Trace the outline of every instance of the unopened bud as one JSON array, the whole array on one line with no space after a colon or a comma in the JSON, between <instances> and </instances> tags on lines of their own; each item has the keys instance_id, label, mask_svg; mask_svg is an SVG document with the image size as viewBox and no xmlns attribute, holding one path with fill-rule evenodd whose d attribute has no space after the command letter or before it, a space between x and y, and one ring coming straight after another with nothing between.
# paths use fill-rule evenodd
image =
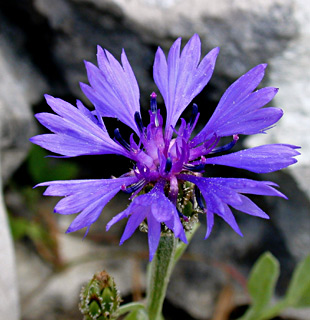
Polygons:
<instances>
[{"instance_id":1,"label":"unopened bud","mask_svg":"<svg viewBox=\"0 0 310 320\"><path fill-rule=\"evenodd\" d=\"M121 300L120 296L115 284L114 280L106 271L102 271L95 274L92 279L81 291L79 308L84 316L83 320L111 320L116 319L118 310Z\"/></svg>"}]
</instances>

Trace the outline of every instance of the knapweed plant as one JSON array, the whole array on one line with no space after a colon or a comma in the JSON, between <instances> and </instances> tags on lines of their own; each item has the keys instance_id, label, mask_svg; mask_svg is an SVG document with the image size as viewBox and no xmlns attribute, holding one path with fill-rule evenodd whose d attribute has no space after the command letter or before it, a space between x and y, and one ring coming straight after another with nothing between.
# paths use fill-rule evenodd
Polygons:
<instances>
[{"instance_id":1,"label":"knapweed plant","mask_svg":"<svg viewBox=\"0 0 310 320\"><path fill-rule=\"evenodd\" d=\"M115 216L107 225L107 231L121 219L128 219L120 244L130 238L139 226L148 233L149 259L152 263L149 269L148 290L144 313L150 319L161 319L161 310L170 274L176 259L176 247L179 242L188 243L186 232L195 227L198 213L205 215L207 222L206 239L210 235L214 222L214 215L221 217L237 234L242 235L230 207L250 215L267 219L268 215L245 195L249 194L285 197L273 182L238 178L207 177L203 172L210 165L228 166L258 173L267 173L279 170L296 162L294 156L298 155L296 146L284 144L269 144L227 154L222 154L235 146L240 135L264 133L273 126L283 115L282 110L274 107L262 108L276 96L278 89L269 87L254 91L263 78L266 64L258 65L242 76L229 87L220 100L212 116L199 133L194 132L199 118L198 106L192 103L190 119L184 119L179 117L207 84L212 75L220 48L213 49L201 60L201 45L199 36L195 34L181 50L181 38L176 40L169 51L167 59L160 47L156 52L153 70L153 76L159 92L150 92L149 122L141 117L139 100L140 96L138 82L123 50L120 63L106 50L98 47L97 57L98 67L86 61L89 85L81 83L81 89L94 106L94 111L90 111L79 100L76 107L62 100L46 95L46 101L56 114L40 113L36 115L37 120L53 133L39 135L32 138L32 142L63 157L74 157L84 155L116 154L131 159L135 166L118 178L91 180L59 181L44 182L37 186L49 186L43 195L63 196L54 209L59 214L78 214L66 232L72 232L86 227L86 234L90 227L98 218L104 207L118 192L129 193L131 202L125 210ZM113 135L109 134L102 119L107 117L116 118L132 129L131 137L124 137L117 127ZM167 116L164 120L157 106L157 94L163 98ZM225 145L221 144L222 137L231 137L231 142Z\"/></svg>"}]
</instances>

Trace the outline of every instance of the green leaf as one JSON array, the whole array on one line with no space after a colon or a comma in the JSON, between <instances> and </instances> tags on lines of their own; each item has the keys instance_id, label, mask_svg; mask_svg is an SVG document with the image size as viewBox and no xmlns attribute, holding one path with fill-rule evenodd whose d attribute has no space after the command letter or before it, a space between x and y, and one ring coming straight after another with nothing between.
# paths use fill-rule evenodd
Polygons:
<instances>
[{"instance_id":1,"label":"green leaf","mask_svg":"<svg viewBox=\"0 0 310 320\"><path fill-rule=\"evenodd\" d=\"M21 218L17 218L9 216L9 220L10 224L11 232L14 240L19 240L25 236L26 234L27 236L27 231L29 223L27 220Z\"/></svg>"},{"instance_id":2,"label":"green leaf","mask_svg":"<svg viewBox=\"0 0 310 320\"><path fill-rule=\"evenodd\" d=\"M271 253L267 252L262 255L254 265L251 271L250 276L248 282L248 289L250 294L252 298L252 308L255 313L259 314L269 303L272 296L274 292L275 285L279 275L279 263L275 257Z\"/></svg>"},{"instance_id":3,"label":"green leaf","mask_svg":"<svg viewBox=\"0 0 310 320\"><path fill-rule=\"evenodd\" d=\"M12 235L14 240L19 240L26 236L27 236L33 240L37 240L42 238L44 231L43 227L41 226L37 223L32 221L28 221L27 219L19 217L18 218L14 217L9 217L10 224Z\"/></svg>"},{"instance_id":4,"label":"green leaf","mask_svg":"<svg viewBox=\"0 0 310 320\"><path fill-rule=\"evenodd\" d=\"M130 302L132 303L127 303L120 306L118 310L118 314L119 316L129 312L138 311L140 309L146 310L145 309L145 305L140 302Z\"/></svg>"},{"instance_id":5,"label":"green leaf","mask_svg":"<svg viewBox=\"0 0 310 320\"><path fill-rule=\"evenodd\" d=\"M294 271L293 276L290 282L286 295L285 299L290 306L295 307L310 307L310 255L303 260L299 263Z\"/></svg>"},{"instance_id":6,"label":"green leaf","mask_svg":"<svg viewBox=\"0 0 310 320\"><path fill-rule=\"evenodd\" d=\"M148 320L148 316L145 310L143 309L139 309L137 310L136 310L128 314L124 319L125 320Z\"/></svg>"}]
</instances>

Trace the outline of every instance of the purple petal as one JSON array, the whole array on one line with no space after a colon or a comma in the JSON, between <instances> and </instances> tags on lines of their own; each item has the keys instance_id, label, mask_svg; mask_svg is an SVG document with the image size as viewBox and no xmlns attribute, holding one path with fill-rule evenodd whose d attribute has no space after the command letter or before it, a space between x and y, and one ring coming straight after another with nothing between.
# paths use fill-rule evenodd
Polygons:
<instances>
[{"instance_id":1,"label":"purple petal","mask_svg":"<svg viewBox=\"0 0 310 320\"><path fill-rule=\"evenodd\" d=\"M219 50L220 49L216 48L209 52L199 64L201 47L199 36L196 34L187 42L180 56L180 50L181 38L177 39L170 49L167 61L164 54L161 49L158 49L155 58L153 73L155 82L159 89L164 99L167 111L166 132L166 138L169 140L172 134L171 126L174 127L181 114L195 96L199 94L209 81L213 72L215 63Z\"/></svg>"},{"instance_id":2,"label":"purple petal","mask_svg":"<svg viewBox=\"0 0 310 320\"><path fill-rule=\"evenodd\" d=\"M109 182L105 185L109 186L110 182L112 186L112 184L122 180L114 179L103 180L93 179L89 179L87 180L70 180L54 181L44 182L36 185L35 187L48 186L47 190L43 194L46 196L66 196L74 194L86 190L95 190L101 186L105 186L104 181Z\"/></svg>"},{"instance_id":3,"label":"purple petal","mask_svg":"<svg viewBox=\"0 0 310 320\"><path fill-rule=\"evenodd\" d=\"M222 190L218 188L217 192L213 189L214 192L207 193L202 190L201 191L205 199L207 207L207 209L221 217L225 222L229 224L232 229L241 236L242 236L242 234L232 213L225 200L223 196L226 193ZM211 186L211 188L213 187L215 186Z\"/></svg>"},{"instance_id":4,"label":"purple petal","mask_svg":"<svg viewBox=\"0 0 310 320\"><path fill-rule=\"evenodd\" d=\"M168 99L168 67L165 55L163 51L159 46L158 48L155 57L153 69L153 74L154 80L165 101Z\"/></svg>"},{"instance_id":5,"label":"purple petal","mask_svg":"<svg viewBox=\"0 0 310 320\"><path fill-rule=\"evenodd\" d=\"M139 135L139 131L134 120L134 113L140 111L139 98L140 100L139 88L135 77L131 67L123 49L121 57L122 65L107 51L98 46L97 56L99 68L88 62L86 62L86 68L90 87L84 84L81 84L81 88L84 93L100 113L103 117L113 117L118 119L133 129Z\"/></svg>"},{"instance_id":6,"label":"purple petal","mask_svg":"<svg viewBox=\"0 0 310 320\"><path fill-rule=\"evenodd\" d=\"M153 256L157 248L159 239L158 232L160 236L160 230L161 223L165 223L169 229L173 231L175 236L187 244L186 236L178 215L176 208L169 199L165 196L164 191L165 181L161 179L149 193L141 195L133 199L133 200L127 209L123 212L115 217L108 223L107 228L108 229L115 223L124 218L130 216L120 242L120 245L131 236L143 220L147 219L149 231L150 260Z\"/></svg>"},{"instance_id":7,"label":"purple petal","mask_svg":"<svg viewBox=\"0 0 310 320\"><path fill-rule=\"evenodd\" d=\"M109 222L106 227L106 231L108 231L111 227L112 226L116 223L123 219L128 217L130 214L130 213L127 209L123 211L112 218Z\"/></svg>"},{"instance_id":8,"label":"purple petal","mask_svg":"<svg viewBox=\"0 0 310 320\"><path fill-rule=\"evenodd\" d=\"M146 209L144 207L144 211L142 210L138 210L141 209L137 206L138 207L135 207L130 210L130 208L126 209L131 214L126 225L124 232L120 240L120 245L122 245L127 239L131 237L134 232L143 221L148 213Z\"/></svg>"},{"instance_id":9,"label":"purple petal","mask_svg":"<svg viewBox=\"0 0 310 320\"><path fill-rule=\"evenodd\" d=\"M241 236L243 236L242 232L241 231L231 210L226 204L223 204L223 210L222 214L219 214L219 215L234 231ZM216 205L215 207L210 210L212 210L216 209ZM221 200L220 198L219 201Z\"/></svg>"},{"instance_id":10,"label":"purple petal","mask_svg":"<svg viewBox=\"0 0 310 320\"><path fill-rule=\"evenodd\" d=\"M248 198L242 195L240 195L241 200L242 198L242 203L238 205L233 205L231 206L238 210L239 210L248 214L251 215L266 219L269 219L269 216L254 203Z\"/></svg>"},{"instance_id":11,"label":"purple petal","mask_svg":"<svg viewBox=\"0 0 310 320\"><path fill-rule=\"evenodd\" d=\"M184 229L179 217L179 216L175 210L175 212L173 216L170 220L166 221L165 222L166 226L171 230L172 230L176 238L178 238L182 241L187 244L188 243Z\"/></svg>"},{"instance_id":12,"label":"purple petal","mask_svg":"<svg viewBox=\"0 0 310 320\"><path fill-rule=\"evenodd\" d=\"M148 193L140 196L134 199L132 203L128 209L134 210L134 208L139 207L139 210L147 210L152 209L147 215L151 214L158 222L165 222L169 220L173 217L176 212L176 208L171 202L164 194L163 187L164 189L164 181L161 181L156 184L156 186Z\"/></svg>"},{"instance_id":13,"label":"purple petal","mask_svg":"<svg viewBox=\"0 0 310 320\"><path fill-rule=\"evenodd\" d=\"M214 213L209 210L205 210L206 212L207 228L206 235L204 239L207 239L210 235L214 225Z\"/></svg>"},{"instance_id":14,"label":"purple petal","mask_svg":"<svg viewBox=\"0 0 310 320\"><path fill-rule=\"evenodd\" d=\"M148 217L147 222L148 220L148 234L149 254L149 261L152 261L153 258L158 246L160 240L161 228L161 224L157 219L156 220L154 215L150 214Z\"/></svg>"},{"instance_id":15,"label":"purple petal","mask_svg":"<svg viewBox=\"0 0 310 320\"><path fill-rule=\"evenodd\" d=\"M67 196L59 201L55 207L54 210L55 213L64 214L64 215L68 214L72 214L83 211L85 207L85 202L92 203L92 202L96 202L98 199L98 194L94 193L90 195L83 190L75 194ZM99 199L101 198L102 194L100 194L100 198Z\"/></svg>"},{"instance_id":16,"label":"purple petal","mask_svg":"<svg viewBox=\"0 0 310 320\"><path fill-rule=\"evenodd\" d=\"M234 178L217 178L219 182L222 179L223 179L222 183L225 183L226 186L233 189L239 193L250 194L260 195L273 196L278 196L286 199L286 196L282 194L282 193L272 187L278 187L278 185L272 182L268 181L254 181L256 180L238 178L238 179Z\"/></svg>"},{"instance_id":17,"label":"purple petal","mask_svg":"<svg viewBox=\"0 0 310 320\"><path fill-rule=\"evenodd\" d=\"M265 181L257 181L248 179L228 178L210 178L198 177L191 175L180 174L176 177L182 180L186 180L194 183L200 190L205 200L206 204L207 224L208 224L207 228L206 239L210 234L213 224L213 214L217 214L233 228L238 234L242 235L242 234L228 205L233 207L238 210L251 215L267 219L270 217L258 207L249 199L240 193L277 196L284 197L286 196L271 187L275 185L274 183Z\"/></svg>"},{"instance_id":18,"label":"purple petal","mask_svg":"<svg viewBox=\"0 0 310 320\"><path fill-rule=\"evenodd\" d=\"M293 157L301 154L295 149L299 147L290 145L280 144L271 144L252 148L221 156L217 157L209 158L206 160L206 164L214 164L227 166L239 168L248 170L253 172L260 173L267 173L279 170L287 167L297 162L297 160Z\"/></svg>"},{"instance_id":19,"label":"purple petal","mask_svg":"<svg viewBox=\"0 0 310 320\"><path fill-rule=\"evenodd\" d=\"M73 221L70 225L66 232L67 233L74 232L85 227L88 227L96 221L99 217L105 205L118 193L120 189L119 188L117 189L112 191L108 193L101 196L101 198L100 198L95 201L89 202L88 200L87 205L85 208L85 204L86 200L84 203L84 209Z\"/></svg>"},{"instance_id":20,"label":"purple petal","mask_svg":"<svg viewBox=\"0 0 310 320\"><path fill-rule=\"evenodd\" d=\"M261 89L257 91L252 92L257 86L263 78L266 65L262 64L257 66L249 71L230 86L224 94L211 118L202 130L192 141L192 145L195 146L209 139L215 134L219 137L229 136L235 134L251 134L262 133L273 125L282 117L283 113L281 109L273 108L262 109L262 107L271 101L279 89L270 87Z\"/></svg>"},{"instance_id":21,"label":"purple petal","mask_svg":"<svg viewBox=\"0 0 310 320\"><path fill-rule=\"evenodd\" d=\"M127 186L137 182L138 178L134 177L130 177L114 179L92 180L56 181L42 183L36 186L49 186L43 195L56 196L62 196L66 197L59 201L55 208L55 212L62 214L71 214L80 212L80 213L71 224L67 232L72 232L85 227L88 227L97 220L104 207L121 189L123 185Z\"/></svg>"},{"instance_id":22,"label":"purple petal","mask_svg":"<svg viewBox=\"0 0 310 320\"><path fill-rule=\"evenodd\" d=\"M264 74L267 64L260 64L252 69L242 76L231 85L226 91L222 97L214 113L214 117L215 115L224 113L228 112L227 108L235 103L240 102L247 97L256 88L263 78Z\"/></svg>"},{"instance_id":23,"label":"purple petal","mask_svg":"<svg viewBox=\"0 0 310 320\"><path fill-rule=\"evenodd\" d=\"M45 134L32 137L30 141L50 151L66 156L71 157L83 155L98 154L116 154L128 156L128 152L109 137L108 133L105 129L87 109L79 102L79 109L70 104L62 100L46 95L47 102L58 115L47 113L40 113L35 116L40 123L55 134Z\"/></svg>"},{"instance_id":24,"label":"purple petal","mask_svg":"<svg viewBox=\"0 0 310 320\"><path fill-rule=\"evenodd\" d=\"M91 111L86 108L82 103L81 101L77 100L77 106L78 108L81 112L82 113L93 122L101 128L106 132L107 130L103 122L102 117L98 111L96 110ZM97 118L95 116L96 114Z\"/></svg>"}]
</instances>

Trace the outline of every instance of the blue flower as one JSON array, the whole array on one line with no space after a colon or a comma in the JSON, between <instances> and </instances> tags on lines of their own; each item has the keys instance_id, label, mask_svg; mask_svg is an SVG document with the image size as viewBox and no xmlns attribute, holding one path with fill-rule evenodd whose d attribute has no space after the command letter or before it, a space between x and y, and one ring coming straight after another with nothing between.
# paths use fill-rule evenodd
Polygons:
<instances>
[{"instance_id":1,"label":"blue flower","mask_svg":"<svg viewBox=\"0 0 310 320\"><path fill-rule=\"evenodd\" d=\"M155 82L164 101L167 114L165 124L157 105L155 92L150 95L149 124L145 127L140 114L139 89L136 79L124 51L121 55L121 64L107 51L98 46L98 67L86 61L86 69L90 85L81 84L81 89L96 108L92 113L79 100L76 107L62 100L46 95L46 101L56 114L40 113L36 115L37 119L53 133L35 136L30 141L64 157L73 157L83 155L114 154L126 157L135 162L135 167L117 179L61 181L45 182L37 186L49 186L44 194L51 196L63 196L56 206L54 211L60 214L70 214L79 213L66 232L71 232L87 227L87 233L91 224L96 221L105 205L120 191L131 194L131 202L128 208L114 217L107 225L107 230L114 224L124 218L129 218L121 240L121 244L130 237L141 223L147 222L149 248L151 261L156 251L162 230L169 228L174 236L186 243L186 239L183 224L188 218L183 214L179 199L182 187L187 181L196 186L191 199L207 217L207 238L211 232L214 222L214 215L218 215L232 227L238 234L242 235L230 207L234 208L250 215L268 219L268 215L243 194L250 194L286 197L273 187L278 186L272 182L233 178L210 178L202 176L206 165L218 165L244 169L258 173L267 173L282 169L296 162L294 156L298 155L296 146L284 144L270 144L228 154L215 156L219 153L230 149L238 142L238 135L247 135L264 133L280 119L283 113L281 109L271 107L262 108L273 99L278 90L272 86L254 91L263 78L266 65L262 64L255 67L237 80L227 89L210 119L201 131L193 139L191 137L199 117L198 105L192 104L192 115L188 122L180 118L183 111L208 83L213 72L219 48L212 49L201 61L201 45L199 36L195 34L180 52L181 38L177 39L172 46L167 57L159 47L156 53L153 72ZM128 140L123 138L117 127L112 140L102 120L106 117L117 118L134 131ZM218 146L222 137L232 136L231 142L223 146ZM180 119L180 124L177 130L176 125Z\"/></svg>"}]
</instances>

